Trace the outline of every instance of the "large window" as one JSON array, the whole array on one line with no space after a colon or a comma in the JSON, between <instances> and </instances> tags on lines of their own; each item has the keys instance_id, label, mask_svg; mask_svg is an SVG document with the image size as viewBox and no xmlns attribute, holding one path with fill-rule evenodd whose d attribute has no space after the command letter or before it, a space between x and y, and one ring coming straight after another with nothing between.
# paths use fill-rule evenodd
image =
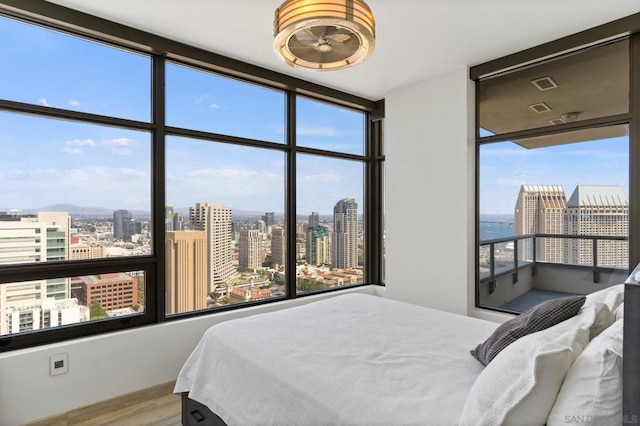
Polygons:
<instances>
[{"instance_id":1,"label":"large window","mask_svg":"<svg viewBox=\"0 0 640 426\"><path fill-rule=\"evenodd\" d=\"M623 282L628 274L630 258L638 257L630 249L631 197L636 186L630 177L630 151L636 137L629 133L633 119L630 113L630 39L621 39L582 49L543 62L485 76L477 81L478 135L478 189L477 302L479 306L516 312L520 312L543 300L574 294L587 294L603 287Z\"/></svg>"},{"instance_id":2,"label":"large window","mask_svg":"<svg viewBox=\"0 0 640 426\"><path fill-rule=\"evenodd\" d=\"M218 56L134 30L105 35L105 20L65 17L72 32L28 20L39 14L38 5L28 5L30 18L0 15L0 53L4 59L0 72L0 324L0 351L278 300L357 285L380 283L380 246L372 225L381 223L381 173L371 172L382 168L381 133L373 138L375 102L294 79L281 80L282 75L225 58L223 69Z\"/></svg>"}]
</instances>

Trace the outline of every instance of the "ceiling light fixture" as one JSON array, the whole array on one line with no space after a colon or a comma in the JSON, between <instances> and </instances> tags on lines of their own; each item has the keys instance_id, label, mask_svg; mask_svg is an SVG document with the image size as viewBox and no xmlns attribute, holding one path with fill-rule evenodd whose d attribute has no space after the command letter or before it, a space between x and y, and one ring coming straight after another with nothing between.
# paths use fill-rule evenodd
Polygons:
<instances>
[{"instance_id":1,"label":"ceiling light fixture","mask_svg":"<svg viewBox=\"0 0 640 426\"><path fill-rule=\"evenodd\" d=\"M362 62L372 54L375 46L375 20L369 7L361 0L287 0L275 11L274 28L274 49L284 62L291 66L326 71L346 68Z\"/></svg>"}]
</instances>

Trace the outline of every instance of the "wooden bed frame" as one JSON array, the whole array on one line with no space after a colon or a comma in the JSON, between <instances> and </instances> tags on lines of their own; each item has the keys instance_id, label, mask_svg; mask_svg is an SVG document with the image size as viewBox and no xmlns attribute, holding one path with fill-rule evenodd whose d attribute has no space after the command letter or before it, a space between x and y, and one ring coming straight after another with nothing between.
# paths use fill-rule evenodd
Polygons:
<instances>
[{"instance_id":1,"label":"wooden bed frame","mask_svg":"<svg viewBox=\"0 0 640 426\"><path fill-rule=\"evenodd\" d=\"M640 265L638 265L625 282L624 305L623 385L623 425L635 425L640 424L640 282L635 280L635 274L640 271ZM181 394L182 402L182 426L226 426L224 421L203 404L188 398L187 392Z\"/></svg>"}]
</instances>

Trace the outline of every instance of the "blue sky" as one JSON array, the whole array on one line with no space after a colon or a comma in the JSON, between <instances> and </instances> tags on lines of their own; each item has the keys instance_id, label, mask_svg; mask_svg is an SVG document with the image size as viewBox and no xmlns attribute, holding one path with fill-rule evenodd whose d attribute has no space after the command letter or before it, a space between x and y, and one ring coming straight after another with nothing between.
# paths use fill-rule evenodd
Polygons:
<instances>
[{"instance_id":1,"label":"blue sky","mask_svg":"<svg viewBox=\"0 0 640 426\"><path fill-rule=\"evenodd\" d=\"M69 203L82 206L150 210L151 136L145 132L99 126L0 112L0 209L29 209L60 203ZM150 87L151 65L149 58L0 18L0 54L4 60L0 72L0 98L34 104L144 121L150 121ZM215 202L243 210L283 212L284 208L285 157L282 151L249 148L169 136L167 140L167 203L177 208L193 205L197 202ZM209 74L171 63L166 69L167 125L282 143L285 138L285 98L283 93ZM339 199L353 196L362 207L363 171L361 163L301 155L298 159L298 213L306 215L313 211L328 214ZM364 118L360 113L299 97L297 105L297 136L299 145L356 154L363 154Z\"/></svg>"},{"instance_id":2,"label":"blue sky","mask_svg":"<svg viewBox=\"0 0 640 426\"><path fill-rule=\"evenodd\" d=\"M628 197L629 191L629 173L628 137L613 138L534 149L526 149L512 142L503 142L481 146L480 152L480 214L513 214L520 186L526 184L549 185L560 185L564 187L565 193L568 199L577 185L619 185Z\"/></svg>"}]
</instances>

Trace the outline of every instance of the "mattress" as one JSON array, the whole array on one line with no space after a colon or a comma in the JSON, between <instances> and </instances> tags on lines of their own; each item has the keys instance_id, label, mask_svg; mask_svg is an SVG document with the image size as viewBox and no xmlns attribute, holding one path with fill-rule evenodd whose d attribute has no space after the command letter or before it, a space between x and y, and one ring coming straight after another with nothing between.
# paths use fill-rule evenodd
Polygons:
<instances>
[{"instance_id":1,"label":"mattress","mask_svg":"<svg viewBox=\"0 0 640 426\"><path fill-rule=\"evenodd\" d=\"M182 368L174 389L176 393L189 392L189 398L206 405L229 425L367 425L444 425L457 423L470 387L483 367L468 351L487 338L498 324L365 294L347 294L300 306L216 324L207 331Z\"/></svg>"}]
</instances>

